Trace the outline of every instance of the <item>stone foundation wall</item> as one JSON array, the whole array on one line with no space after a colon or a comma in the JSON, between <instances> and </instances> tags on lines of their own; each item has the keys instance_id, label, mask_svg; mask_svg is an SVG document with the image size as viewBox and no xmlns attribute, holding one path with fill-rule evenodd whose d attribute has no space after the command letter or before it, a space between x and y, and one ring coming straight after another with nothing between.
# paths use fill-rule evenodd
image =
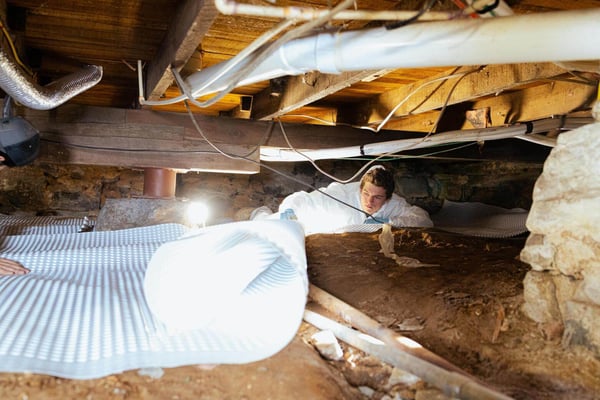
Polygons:
<instances>
[{"instance_id":1,"label":"stone foundation wall","mask_svg":"<svg viewBox=\"0 0 600 400\"><path fill-rule=\"evenodd\" d=\"M0 169L0 213L10 214L21 213L56 214L95 214L105 206L107 199L143 198L144 171L120 168L73 165L55 165L35 163L30 166ZM445 198L454 201L477 201L509 208L518 207L529 208L533 186L542 169L542 162L514 162L484 161L468 162L417 160L408 160L386 163L396 169L397 192L410 202L420 206L432 213L440 208ZM327 186L332 180L315 170L308 162L268 164L282 174L263 168L259 174L245 175L189 172L177 175L176 199L201 199L208 202L216 219L235 219L237 214L247 209L266 205L275 211L283 198L292 192L310 189L297 181L305 182L316 187ZM356 161L321 161L319 166L330 174L342 179L350 178L365 163Z\"/></svg>"},{"instance_id":2,"label":"stone foundation wall","mask_svg":"<svg viewBox=\"0 0 600 400\"><path fill-rule=\"evenodd\" d=\"M526 315L535 320L549 337L562 337L563 344L583 344L600 356L600 122L560 135L557 144L545 162L543 171L534 188L533 204L526 224L531 233L521 254L521 259L533 267L524 280L525 301L523 309Z\"/></svg>"}]
</instances>

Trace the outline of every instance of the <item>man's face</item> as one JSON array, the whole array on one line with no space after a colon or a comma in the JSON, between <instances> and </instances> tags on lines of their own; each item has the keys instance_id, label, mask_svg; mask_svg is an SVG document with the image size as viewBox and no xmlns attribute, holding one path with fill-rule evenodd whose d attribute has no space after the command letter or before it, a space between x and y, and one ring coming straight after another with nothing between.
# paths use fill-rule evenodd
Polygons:
<instances>
[{"instance_id":1,"label":"man's face","mask_svg":"<svg viewBox=\"0 0 600 400\"><path fill-rule=\"evenodd\" d=\"M383 205L386 201L386 192L384 188L373 184L367 181L362 188L360 197L362 210L370 214L373 214L379 210Z\"/></svg>"}]
</instances>

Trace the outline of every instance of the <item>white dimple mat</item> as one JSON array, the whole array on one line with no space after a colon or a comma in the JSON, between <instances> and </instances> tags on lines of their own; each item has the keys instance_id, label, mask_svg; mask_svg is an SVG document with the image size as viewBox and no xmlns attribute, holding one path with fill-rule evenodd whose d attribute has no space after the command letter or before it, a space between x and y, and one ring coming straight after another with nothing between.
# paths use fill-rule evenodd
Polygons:
<instances>
[{"instance_id":1,"label":"white dimple mat","mask_svg":"<svg viewBox=\"0 0 600 400\"><path fill-rule=\"evenodd\" d=\"M171 331L153 315L145 299L143 282L148 262L159 247L182 236L188 229L175 223L114 231L6 236L0 239L0 257L17 260L32 271L25 275L0 276L0 372L31 372L76 379L91 379L132 369L152 367L171 367L193 364L240 363L255 361L272 355L289 343L301 322L306 298L306 278L298 267L287 261L284 254L260 275L237 297L228 300L235 306L233 314L221 316L228 322L186 331ZM186 305L200 311L211 304ZM236 224L225 224L222 229L237 230ZM234 314L238 307L243 316Z\"/></svg>"},{"instance_id":2,"label":"white dimple mat","mask_svg":"<svg viewBox=\"0 0 600 400\"><path fill-rule=\"evenodd\" d=\"M38 234L73 233L78 232L84 223L88 223L84 217L45 216L31 216L9 215L0 215L0 236L13 235Z\"/></svg>"}]
</instances>

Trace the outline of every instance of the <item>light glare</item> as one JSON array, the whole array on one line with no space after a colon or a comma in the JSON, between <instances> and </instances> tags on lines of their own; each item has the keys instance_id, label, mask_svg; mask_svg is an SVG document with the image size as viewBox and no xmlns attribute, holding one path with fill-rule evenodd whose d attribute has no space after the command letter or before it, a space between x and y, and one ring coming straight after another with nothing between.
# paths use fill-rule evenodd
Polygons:
<instances>
[{"instance_id":1,"label":"light glare","mask_svg":"<svg viewBox=\"0 0 600 400\"><path fill-rule=\"evenodd\" d=\"M192 225L205 227L209 212L208 206L205 203L197 201L189 203L187 213L188 211L188 219Z\"/></svg>"}]
</instances>

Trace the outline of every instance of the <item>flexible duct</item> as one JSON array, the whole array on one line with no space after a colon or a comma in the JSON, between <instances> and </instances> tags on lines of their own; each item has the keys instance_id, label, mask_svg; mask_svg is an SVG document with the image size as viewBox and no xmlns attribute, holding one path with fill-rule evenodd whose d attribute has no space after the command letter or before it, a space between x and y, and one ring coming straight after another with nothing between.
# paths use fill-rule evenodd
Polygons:
<instances>
[{"instance_id":1,"label":"flexible duct","mask_svg":"<svg viewBox=\"0 0 600 400\"><path fill-rule=\"evenodd\" d=\"M600 8L508 16L502 18L468 19L417 23L391 30L380 28L352 31L323 33L290 41L262 62L254 71L239 82L241 86L288 75L298 75L311 71L337 74L350 71L441 66L571 61L576 60L600 60L600 48L594 40L580 40L586 38L600 37ZM227 62L212 66L189 76L186 81L194 98L223 90L253 58L251 57L237 65L211 85L204 85L214 76L220 74L222 69L227 67ZM174 103L184 100L184 95L162 103Z\"/></svg>"},{"instance_id":2,"label":"flexible duct","mask_svg":"<svg viewBox=\"0 0 600 400\"><path fill-rule=\"evenodd\" d=\"M24 75L18 67L0 50L0 87L10 96L15 100L25 106L33 109L42 110L47 110L52 109L64 103L75 96L96 85L102 78L102 66L89 65L44 87L40 86Z\"/></svg>"}]
</instances>

